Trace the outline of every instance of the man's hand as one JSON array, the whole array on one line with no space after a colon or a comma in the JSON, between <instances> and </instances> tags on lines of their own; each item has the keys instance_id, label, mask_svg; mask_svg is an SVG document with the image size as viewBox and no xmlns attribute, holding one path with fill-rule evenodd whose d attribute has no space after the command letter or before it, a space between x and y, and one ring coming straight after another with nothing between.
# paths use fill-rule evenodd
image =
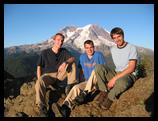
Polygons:
<instances>
[{"instance_id":1,"label":"man's hand","mask_svg":"<svg viewBox=\"0 0 158 121\"><path fill-rule=\"evenodd\" d=\"M111 89L114 85L117 79L118 80L120 78L121 78L126 75L131 73L134 72L134 71L136 67L137 60L130 60L128 64L128 67L121 72L119 73L115 76L109 81L107 86L108 86L109 89Z\"/></svg>"},{"instance_id":2,"label":"man's hand","mask_svg":"<svg viewBox=\"0 0 158 121\"><path fill-rule=\"evenodd\" d=\"M64 63L61 64L58 69L58 72L64 71L66 68L68 64L67 65L65 61Z\"/></svg>"},{"instance_id":3,"label":"man's hand","mask_svg":"<svg viewBox=\"0 0 158 121\"><path fill-rule=\"evenodd\" d=\"M108 85L108 89L110 89L114 87L116 80L116 78L114 77L108 82L107 87Z\"/></svg>"}]
</instances>

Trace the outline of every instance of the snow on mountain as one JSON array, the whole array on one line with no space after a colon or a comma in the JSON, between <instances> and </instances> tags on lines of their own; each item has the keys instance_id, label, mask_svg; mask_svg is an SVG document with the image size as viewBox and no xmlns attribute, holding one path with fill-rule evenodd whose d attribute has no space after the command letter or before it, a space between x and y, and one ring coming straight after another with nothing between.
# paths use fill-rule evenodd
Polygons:
<instances>
[{"instance_id":1,"label":"snow on mountain","mask_svg":"<svg viewBox=\"0 0 158 121\"><path fill-rule=\"evenodd\" d=\"M69 26L67 26L60 30L59 32L63 33L65 37L64 46L64 47L71 48L77 51L79 50L83 52L84 48L84 42L89 39L93 41L96 47L100 47L105 45L106 46L111 46L115 44L111 38L110 35L110 33L103 28L97 25L91 24L90 24L83 27ZM51 38L47 40L46 40L41 43L26 45L17 46L13 46L8 48L4 48L4 54L11 54L24 51L27 53L34 52L40 53L39 52L52 46L53 44L53 42ZM141 51L145 51L144 47Z\"/></svg>"},{"instance_id":2,"label":"snow on mountain","mask_svg":"<svg viewBox=\"0 0 158 121\"><path fill-rule=\"evenodd\" d=\"M71 27L66 27L60 31L60 32L64 34L66 38L65 39L65 43L66 43L81 49L82 51L84 48L84 43L85 41L90 39L91 40L94 42L95 46L99 46L103 44L104 45L110 46L114 44L114 43L110 37L109 32L106 31L102 28L97 25L94 25L91 24L87 25L83 27L78 27L78 28L73 26Z\"/></svg>"}]
</instances>

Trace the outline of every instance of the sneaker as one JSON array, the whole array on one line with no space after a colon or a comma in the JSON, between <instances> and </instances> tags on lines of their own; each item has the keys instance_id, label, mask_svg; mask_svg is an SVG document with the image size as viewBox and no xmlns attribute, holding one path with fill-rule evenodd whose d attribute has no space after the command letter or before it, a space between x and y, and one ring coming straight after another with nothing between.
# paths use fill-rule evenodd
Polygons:
<instances>
[{"instance_id":1,"label":"sneaker","mask_svg":"<svg viewBox=\"0 0 158 121\"><path fill-rule=\"evenodd\" d=\"M70 113L71 113L71 109L65 104L64 103L61 107L57 104L56 104L59 111L63 117L69 117Z\"/></svg>"},{"instance_id":2,"label":"sneaker","mask_svg":"<svg viewBox=\"0 0 158 121\"><path fill-rule=\"evenodd\" d=\"M101 103L100 106L102 109L107 110L109 109L113 102L114 101L112 101L108 98L107 97L104 101L104 102Z\"/></svg>"},{"instance_id":3,"label":"sneaker","mask_svg":"<svg viewBox=\"0 0 158 121\"><path fill-rule=\"evenodd\" d=\"M100 104L104 101L104 99L108 98L107 97L107 92L103 91L102 90L99 94L98 98L96 100L97 103Z\"/></svg>"},{"instance_id":4,"label":"sneaker","mask_svg":"<svg viewBox=\"0 0 158 121\"><path fill-rule=\"evenodd\" d=\"M83 91L74 99L74 103L77 105L83 104L86 100L86 98L88 94L88 92L84 91Z\"/></svg>"}]
</instances>

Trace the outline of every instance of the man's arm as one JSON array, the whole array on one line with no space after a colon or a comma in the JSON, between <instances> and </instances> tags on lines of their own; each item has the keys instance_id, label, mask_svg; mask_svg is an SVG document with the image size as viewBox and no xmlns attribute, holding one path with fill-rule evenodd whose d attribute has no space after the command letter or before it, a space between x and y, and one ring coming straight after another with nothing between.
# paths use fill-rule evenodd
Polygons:
<instances>
[{"instance_id":1,"label":"man's arm","mask_svg":"<svg viewBox=\"0 0 158 121\"><path fill-rule=\"evenodd\" d=\"M107 88L112 88L114 85L116 81L117 80L122 77L135 71L136 66L137 62L137 60L130 60L128 64L128 67L125 69L120 73L119 73L115 76L109 81L107 86L109 87Z\"/></svg>"},{"instance_id":2,"label":"man's arm","mask_svg":"<svg viewBox=\"0 0 158 121\"><path fill-rule=\"evenodd\" d=\"M42 71L41 66L37 66L37 79L39 79L42 73Z\"/></svg>"},{"instance_id":3,"label":"man's arm","mask_svg":"<svg viewBox=\"0 0 158 121\"><path fill-rule=\"evenodd\" d=\"M64 62L59 66L58 71L64 71L62 70L66 69L67 66L75 61L75 58L74 57L70 57L69 59Z\"/></svg>"}]
</instances>

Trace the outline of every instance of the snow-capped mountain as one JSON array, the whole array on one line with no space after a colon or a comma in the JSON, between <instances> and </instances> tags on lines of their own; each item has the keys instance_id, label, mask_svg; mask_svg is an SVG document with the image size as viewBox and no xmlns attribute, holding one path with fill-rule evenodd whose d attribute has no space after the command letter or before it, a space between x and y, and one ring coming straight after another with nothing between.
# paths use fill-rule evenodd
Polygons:
<instances>
[{"instance_id":1,"label":"snow-capped mountain","mask_svg":"<svg viewBox=\"0 0 158 121\"><path fill-rule=\"evenodd\" d=\"M87 25L83 27L78 27L78 28L73 26L71 27L66 27L60 31L60 32L64 34L66 38L65 39L65 43L76 46L76 47L81 49L82 51L84 47L84 42L89 39L94 41L95 46L99 46L103 44L109 46L113 45L114 43L110 37L109 33L102 28L97 25L94 25L90 24L88 25Z\"/></svg>"},{"instance_id":2,"label":"snow-capped mountain","mask_svg":"<svg viewBox=\"0 0 158 121\"><path fill-rule=\"evenodd\" d=\"M110 33L103 28L97 25L90 24L83 27L69 26L64 27L63 29L59 30L59 32L63 33L65 37L64 45L63 46L67 48L70 48L77 51L83 52L84 48L84 42L89 39L93 41L96 47L107 46L105 47L111 46L115 44L111 38L110 35ZM10 47L6 48L4 48L4 55L6 54L8 55L17 53L24 52L28 53L33 52L39 53L40 51L48 48L52 46L53 42L52 39L48 39L50 40L45 40L41 43L27 45L15 46ZM142 47L137 47L139 51L145 52L146 49Z\"/></svg>"},{"instance_id":3,"label":"snow-capped mountain","mask_svg":"<svg viewBox=\"0 0 158 121\"><path fill-rule=\"evenodd\" d=\"M94 25L90 24L83 27L67 26L65 27L61 30L58 31L62 33L66 36L65 37L64 46L66 47L70 47L76 50L80 50L83 51L84 47L84 42L89 39L94 41L95 46L98 46L103 45L110 46L114 44L114 43L110 37L109 32L108 32L101 27L97 25ZM40 52L40 51L45 49L51 47L53 43L52 39L48 39L50 40L46 40L41 43L33 44L28 45L14 46L7 48L4 49L6 54L7 53L12 54L25 51L26 53L33 52Z\"/></svg>"}]
</instances>

